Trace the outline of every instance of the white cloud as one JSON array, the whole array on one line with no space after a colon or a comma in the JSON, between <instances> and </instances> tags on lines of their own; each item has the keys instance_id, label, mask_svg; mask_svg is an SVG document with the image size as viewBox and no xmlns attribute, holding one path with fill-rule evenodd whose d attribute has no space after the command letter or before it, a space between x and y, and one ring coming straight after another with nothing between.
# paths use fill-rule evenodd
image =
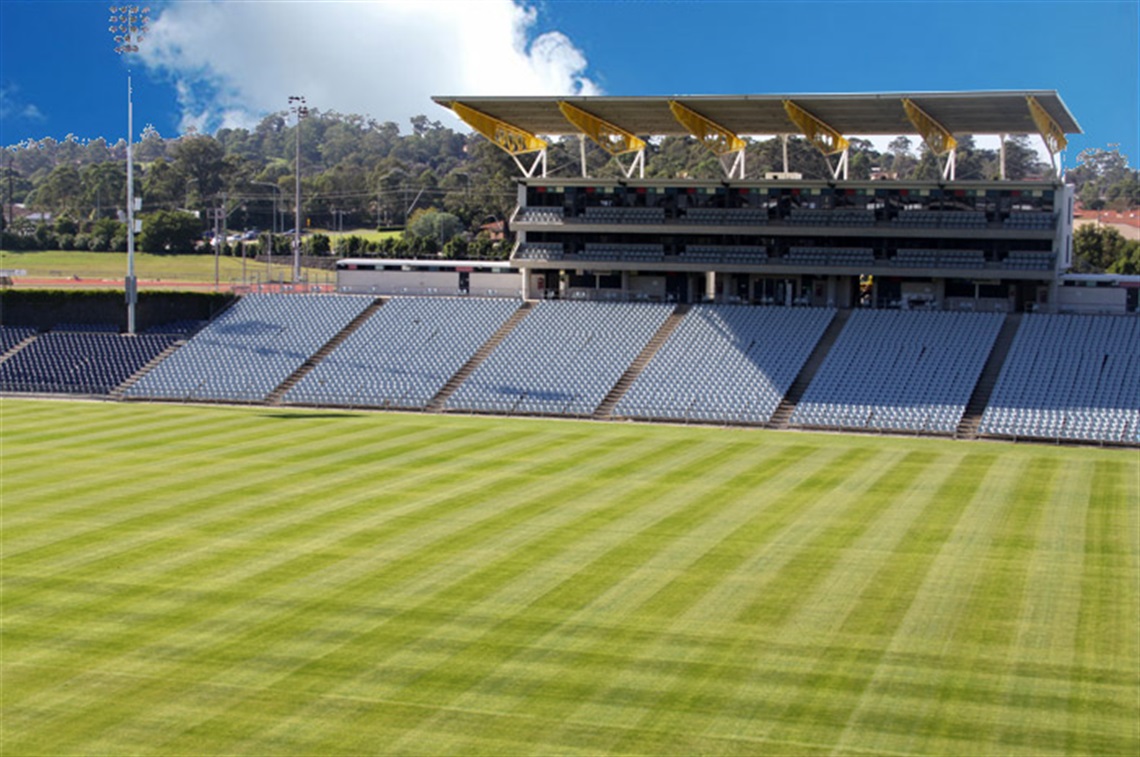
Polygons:
<instances>
[{"instance_id":1,"label":"white cloud","mask_svg":"<svg viewBox=\"0 0 1140 757\"><path fill-rule=\"evenodd\" d=\"M305 95L310 106L405 124L412 115L425 114L433 120L449 121L447 112L429 100L432 95L519 95L600 94L600 90L588 76L588 60L566 35L555 30L540 31L537 11L508 0L371 0L354 2L214 1L178 0L164 7L153 23L141 55L148 66L166 73L174 80L182 110L181 129L212 130L220 126L252 126L266 113L286 109L289 95Z\"/></svg>"},{"instance_id":2,"label":"white cloud","mask_svg":"<svg viewBox=\"0 0 1140 757\"><path fill-rule=\"evenodd\" d=\"M33 103L24 102L19 95L19 87L11 83L0 86L0 118L7 119L23 119L31 121L45 121L45 116L39 108Z\"/></svg>"}]
</instances>

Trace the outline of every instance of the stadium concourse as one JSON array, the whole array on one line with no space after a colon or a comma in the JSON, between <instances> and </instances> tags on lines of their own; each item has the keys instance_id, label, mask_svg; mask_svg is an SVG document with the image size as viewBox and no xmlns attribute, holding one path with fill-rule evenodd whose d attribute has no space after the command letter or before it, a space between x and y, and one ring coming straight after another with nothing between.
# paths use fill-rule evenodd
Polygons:
<instances>
[{"instance_id":1,"label":"stadium concourse","mask_svg":"<svg viewBox=\"0 0 1140 757\"><path fill-rule=\"evenodd\" d=\"M512 157L519 167L518 205L509 223L517 239L509 262L341 260L337 267L337 293L249 293L208 323L175 327L187 333L145 339L102 333L78 335L65 323L44 334L3 326L0 391L74 393L138 400L232 402L617 419L1140 445L1140 277L1071 276L1073 192L1053 175L1011 181L1004 174L989 180L956 178L956 147L962 135L1039 133L1053 160L1079 126L1055 91L653 98L435 98ZM939 159L941 177L935 180L849 179L846 135L918 135ZM785 158L782 172L748 175L746 135L801 135L827 157L831 178L806 181ZM648 138L687 136L708 147L720 160L722 179L644 178ZM581 151L579 176L546 175L547 136L576 137ZM613 176L588 176L587 143L609 154Z\"/></svg>"}]
</instances>

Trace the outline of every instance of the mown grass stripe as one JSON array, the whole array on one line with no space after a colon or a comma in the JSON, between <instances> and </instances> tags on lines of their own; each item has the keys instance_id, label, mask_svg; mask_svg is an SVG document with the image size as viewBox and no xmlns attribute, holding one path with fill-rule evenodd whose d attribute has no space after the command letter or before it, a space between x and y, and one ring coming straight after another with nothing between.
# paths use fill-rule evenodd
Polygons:
<instances>
[{"instance_id":1,"label":"mown grass stripe","mask_svg":"<svg viewBox=\"0 0 1140 757\"><path fill-rule=\"evenodd\" d=\"M935 458L933 453L917 450L906 454L880 474L865 492L849 503L840 503L834 517L797 549L795 555L764 583L762 594L740 614L739 622L781 626L788 621L817 584L824 579L839 559L843 549L855 541L871 526L878 514L891 504L891 498L905 492ZM833 489L846 477L837 470L831 483Z\"/></svg>"},{"instance_id":2,"label":"mown grass stripe","mask_svg":"<svg viewBox=\"0 0 1140 757\"><path fill-rule=\"evenodd\" d=\"M546 636L532 637L532 629L520 640L512 640L515 649L506 651L496 667L486 672L460 702L498 697L511 711L527 711L538 703L603 699L601 671L579 664L604 650L610 655L648 642L641 631L645 621L644 601L641 605L621 601L620 597L644 595L643 583L660 584L659 570L644 570L703 527L695 521L692 529L678 529L673 522L659 522L611 548L611 552L600 555L558 590L563 594L570 586L577 592L584 580L594 600L572 616L573 626L562 625L552 628ZM727 510L740 510L739 493L801 464L813 448L788 448L767 461L751 461L749 466L727 477L709 477L718 484L712 489L693 494L676 513L679 518L691 518L694 507L701 507L703 523L714 521ZM526 651L538 648L546 666L556 659L556 670L573 672L554 677L528 676L526 671L535 667L536 658ZM592 626L597 612L602 609L636 621L636 625L619 622L600 627ZM526 627L531 617L543 617L533 602L525 615L511 620L512 629L521 622ZM646 552L640 544L650 534L666 535L664 542L656 542L653 552ZM612 569L628 571L628 579L605 586ZM504 693L499 685L508 678L514 683ZM573 716L563 711L559 717L569 722ZM605 673L615 673L612 664ZM541 698L529 695L541 691ZM588 587L601 582L602 588ZM584 625L590 629L583 637Z\"/></svg>"},{"instance_id":3,"label":"mown grass stripe","mask_svg":"<svg viewBox=\"0 0 1140 757\"><path fill-rule=\"evenodd\" d=\"M1140 753L1140 677L1140 634L1137 630L1140 610L1140 531L1137 527L1137 467L1114 460L1099 460L1094 463L1095 473L1088 499L1085 543L1083 553L1083 575L1080 591L1075 654L1074 695L1071 700L1066 748L1071 753L1102 754L1136 754ZM1128 714L1124 720L1104 718L1104 699L1117 700L1118 689L1105 687L1105 672L1114 669L1127 672L1130 683L1126 697L1121 703Z\"/></svg>"},{"instance_id":4,"label":"mown grass stripe","mask_svg":"<svg viewBox=\"0 0 1140 757\"><path fill-rule=\"evenodd\" d=\"M464 615L447 596L464 596L463 587L475 593L468 595L468 602L478 602L483 592L494 591L499 582L488 578L509 568L518 556L517 571L535 568L534 559L551 560L578 538L587 538L592 531L582 523L592 521L603 524L623 515L596 506L577 512L572 521L551 531L543 531L538 542L527 541L523 547L537 556L531 561L513 551L510 558L464 576L456 583L448 583L434 593L417 592L415 603L402 612L383 617L329 649L319 663L319 667L331 666L344 671L343 678L331 679L314 675L317 665L298 668L273 685L288 688L303 687L315 693L350 693L358 686L370 691L389 692L401 689L403 679L392 661L402 654L415 654L415 649L426 644L442 653L471 644L469 636L485 633L483 624L475 624L471 629L447 625L460 636L442 647L424 633L439 622L437 615L458 619ZM636 458L600 454L598 461L608 463L599 470L598 477L603 480L620 472L632 462L671 467L680 478L691 473L675 467L689 445L673 444L669 450L653 445L636 449ZM367 681L366 668L355 675L366 675L362 685L353 681L361 647L383 648L385 653L371 658L373 664L384 663L383 681ZM592 491L568 490L561 492L562 503L552 502L549 497L525 499L520 508L536 508L533 513L558 511L558 504L588 499ZM284 726L303 721L306 715L302 712L291 714ZM474 545L502 527L497 525L471 541ZM632 496L623 500L630 511L635 511L639 504ZM428 674L425 669L415 668L415 677ZM417 688L425 686L417 680Z\"/></svg>"},{"instance_id":5,"label":"mown grass stripe","mask_svg":"<svg viewBox=\"0 0 1140 757\"><path fill-rule=\"evenodd\" d=\"M244 655L252 654L256 658L261 648L260 642L265 642L263 629L274 629L283 619L281 612L267 612L264 617L250 625L245 619L248 615L248 608L229 608L228 604L220 610L229 613L235 613L244 620L237 626L231 626L225 638L219 640L219 644L215 646L211 645L195 652L188 660L180 660L179 669L184 669L189 663L199 667L210 657L214 669L220 671L231 669L240 664ZM127 662L121 658L114 663L116 668L122 668ZM156 661L144 659L140 663L149 663L153 668ZM233 651L239 651L242 656L234 658ZM287 607L295 613L302 612L291 607ZM243 640L245 644L245 651L241 653ZM202 613L205 608L200 607L197 612ZM250 642L255 642L256 646L250 646ZM162 685L159 680L154 686ZM142 689L149 689L149 684ZM137 693L142 696L143 690Z\"/></svg>"},{"instance_id":6,"label":"mown grass stripe","mask_svg":"<svg viewBox=\"0 0 1140 757\"><path fill-rule=\"evenodd\" d=\"M526 583L539 582L539 599L565 583L568 576L583 571L582 563L572 557L561 558L584 541L588 541L599 533L622 543L629 542L632 525L645 507L657 504L652 497L660 492L656 487L641 483L624 490L617 501L598 500L594 495L606 487L603 482L595 482L584 488L565 491L557 495L564 505L575 500L591 504L584 508L569 511L574 517L559 525L537 532L517 549L504 552L465 578L463 584L443 586L440 591L423 598L414 612L432 614L443 611L451 615L478 609L487 597L484 593L509 587L512 581L525 577ZM654 447L636 449L636 454L642 463L659 468L661 475L676 482L680 488L697 473L732 455L719 445L701 453L694 453L692 446L682 442L671 445L667 451ZM512 603L527 598L525 618L542 625L544 616L535 603L534 588L521 595L512 592ZM609 473L619 474L634 460L624 459L612 464ZM636 533L662 516L656 515L649 521L632 529ZM536 571L540 564L554 562L550 571ZM476 633L483 636L486 627L478 626ZM487 618L494 625L493 616Z\"/></svg>"},{"instance_id":7,"label":"mown grass stripe","mask_svg":"<svg viewBox=\"0 0 1140 757\"><path fill-rule=\"evenodd\" d=\"M833 525L820 531L804 545L793 562L779 572L769 586L773 587L762 603L754 604L749 610L757 620L786 633L797 609L834 568L846 550L856 543L896 498L905 495L938 457L928 450L914 450L885 468L868 488L836 515ZM782 701L770 703L776 721L763 735L778 740L800 740L806 738L804 723L813 723L811 739L828 741L839 739L844 722L857 705L859 695L870 679L866 672L874 662L863 647L840 646L833 641L827 644L804 685L784 687ZM811 628L798 622L790 628ZM792 586L800 587L798 596Z\"/></svg>"}]
</instances>

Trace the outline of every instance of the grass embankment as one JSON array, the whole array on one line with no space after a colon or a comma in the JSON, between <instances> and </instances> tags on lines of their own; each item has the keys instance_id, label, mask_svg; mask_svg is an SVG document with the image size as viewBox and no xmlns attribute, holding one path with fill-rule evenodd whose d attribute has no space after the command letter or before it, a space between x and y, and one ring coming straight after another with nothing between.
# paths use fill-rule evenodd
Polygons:
<instances>
[{"instance_id":1,"label":"grass embankment","mask_svg":"<svg viewBox=\"0 0 1140 757\"><path fill-rule=\"evenodd\" d=\"M292 410L4 400L3 410L3 713L0 731L5 754L805 754L1134 755L1138 752L1139 492L1134 451L636 425Z\"/></svg>"}]
</instances>

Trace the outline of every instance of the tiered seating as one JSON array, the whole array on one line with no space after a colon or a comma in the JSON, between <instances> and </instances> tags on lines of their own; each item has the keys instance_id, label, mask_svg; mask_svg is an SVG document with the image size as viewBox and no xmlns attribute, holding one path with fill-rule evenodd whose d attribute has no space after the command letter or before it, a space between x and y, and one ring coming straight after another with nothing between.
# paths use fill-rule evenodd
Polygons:
<instances>
[{"instance_id":1,"label":"tiered seating","mask_svg":"<svg viewBox=\"0 0 1140 757\"><path fill-rule=\"evenodd\" d=\"M985 260L983 250L948 250L926 249L899 249L893 261L894 265L900 267L927 268L985 268Z\"/></svg>"},{"instance_id":2,"label":"tiered seating","mask_svg":"<svg viewBox=\"0 0 1140 757\"><path fill-rule=\"evenodd\" d=\"M788 264L805 265L864 266L871 266L876 265L872 248L842 248L820 247L790 247L785 259Z\"/></svg>"},{"instance_id":3,"label":"tiered seating","mask_svg":"<svg viewBox=\"0 0 1140 757\"><path fill-rule=\"evenodd\" d=\"M810 209L792 208L790 214L790 221L796 225L819 226L829 226L831 211Z\"/></svg>"},{"instance_id":4,"label":"tiered seating","mask_svg":"<svg viewBox=\"0 0 1140 757\"><path fill-rule=\"evenodd\" d=\"M1004 229L1028 231L1053 231L1055 224L1055 216L1052 212L1036 211L1025 212L1021 211L1014 211L1002 223Z\"/></svg>"},{"instance_id":5,"label":"tiered seating","mask_svg":"<svg viewBox=\"0 0 1140 757\"><path fill-rule=\"evenodd\" d=\"M154 325L146 329L144 333L155 334L176 334L186 336L192 335L205 326L209 322L205 321L184 319Z\"/></svg>"},{"instance_id":6,"label":"tiered seating","mask_svg":"<svg viewBox=\"0 0 1140 757\"><path fill-rule=\"evenodd\" d=\"M987 220L985 212L975 211L942 211L941 227L951 229L983 229L987 227Z\"/></svg>"},{"instance_id":7,"label":"tiered seating","mask_svg":"<svg viewBox=\"0 0 1140 757\"><path fill-rule=\"evenodd\" d=\"M983 250L939 250L939 266L945 268L984 268L986 263Z\"/></svg>"},{"instance_id":8,"label":"tiered seating","mask_svg":"<svg viewBox=\"0 0 1140 757\"><path fill-rule=\"evenodd\" d=\"M4 354L26 339L35 335L36 331L34 328L24 327L0 326L0 355Z\"/></svg>"},{"instance_id":9,"label":"tiered seating","mask_svg":"<svg viewBox=\"0 0 1140 757\"><path fill-rule=\"evenodd\" d=\"M685 211L683 221L691 224L712 225L765 225L768 221L768 210L764 208L690 208Z\"/></svg>"},{"instance_id":10,"label":"tiered seating","mask_svg":"<svg viewBox=\"0 0 1140 757\"><path fill-rule=\"evenodd\" d=\"M120 333L119 327L111 323L78 323L64 322L53 325L52 331L74 333Z\"/></svg>"},{"instance_id":11,"label":"tiered seating","mask_svg":"<svg viewBox=\"0 0 1140 757\"><path fill-rule=\"evenodd\" d=\"M515 224L562 224L564 221L564 209L561 207L521 207L515 218Z\"/></svg>"},{"instance_id":12,"label":"tiered seating","mask_svg":"<svg viewBox=\"0 0 1140 757\"><path fill-rule=\"evenodd\" d=\"M890 222L893 226L905 228L941 228L964 229L983 229L987 227L986 213L979 211L925 210L903 210Z\"/></svg>"},{"instance_id":13,"label":"tiered seating","mask_svg":"<svg viewBox=\"0 0 1140 757\"><path fill-rule=\"evenodd\" d=\"M831 210L821 209L791 208L790 220L794 225L847 227L858 226L873 226L875 221L874 211L854 208L843 208Z\"/></svg>"},{"instance_id":14,"label":"tiered seating","mask_svg":"<svg viewBox=\"0 0 1140 757\"><path fill-rule=\"evenodd\" d=\"M128 397L261 401L286 378L368 306L373 298L355 296L310 294L304 295L253 294L245 296L178 350L144 376L126 392Z\"/></svg>"},{"instance_id":15,"label":"tiered seating","mask_svg":"<svg viewBox=\"0 0 1140 757\"><path fill-rule=\"evenodd\" d=\"M1029 314L1024 316L979 427L979 432L987 435L1140 443L1140 319L1129 316L1049 315Z\"/></svg>"},{"instance_id":16,"label":"tiered seating","mask_svg":"<svg viewBox=\"0 0 1140 757\"><path fill-rule=\"evenodd\" d=\"M583 259L595 261L646 262L660 262L664 255L664 246L660 244L612 243L588 243L579 257Z\"/></svg>"},{"instance_id":17,"label":"tiered seating","mask_svg":"<svg viewBox=\"0 0 1140 757\"><path fill-rule=\"evenodd\" d=\"M284 396L283 402L328 405L423 408L510 316L518 307L518 301L503 299L457 298L394 298L382 306Z\"/></svg>"},{"instance_id":18,"label":"tiered seating","mask_svg":"<svg viewBox=\"0 0 1140 757\"><path fill-rule=\"evenodd\" d=\"M790 418L792 424L810 426L884 429L924 432L954 433L1005 317L1000 314L963 314L944 312L860 311L853 314Z\"/></svg>"},{"instance_id":19,"label":"tiered seating","mask_svg":"<svg viewBox=\"0 0 1140 757\"><path fill-rule=\"evenodd\" d=\"M766 423L775 411L835 313L832 309L802 308L772 308L700 305L692 309L615 406L614 415L638 418L660 418L725 422Z\"/></svg>"},{"instance_id":20,"label":"tiered seating","mask_svg":"<svg viewBox=\"0 0 1140 757\"><path fill-rule=\"evenodd\" d=\"M526 242L519 244L514 254L514 259L527 260L561 260L564 256L564 243L540 242Z\"/></svg>"},{"instance_id":21,"label":"tiered seating","mask_svg":"<svg viewBox=\"0 0 1140 757\"><path fill-rule=\"evenodd\" d=\"M767 262L767 248L763 246L733 245L689 245L678 256L678 261L693 263L723 263L746 264L762 264Z\"/></svg>"},{"instance_id":22,"label":"tiered seating","mask_svg":"<svg viewBox=\"0 0 1140 757\"><path fill-rule=\"evenodd\" d=\"M168 335L143 335L131 336L94 331L80 332L53 331L42 335L0 364L0 386L4 391L46 393L108 394L173 343L176 337Z\"/></svg>"},{"instance_id":23,"label":"tiered seating","mask_svg":"<svg viewBox=\"0 0 1140 757\"><path fill-rule=\"evenodd\" d=\"M584 220L591 223L646 224L659 224L664 222L664 209L660 207L640 207L592 206L585 208Z\"/></svg>"},{"instance_id":24,"label":"tiered seating","mask_svg":"<svg viewBox=\"0 0 1140 757\"><path fill-rule=\"evenodd\" d=\"M448 400L447 408L482 412L587 415L593 412L642 349L671 313L673 306L663 304L543 301L536 304L533 310L473 372Z\"/></svg>"},{"instance_id":25,"label":"tiered seating","mask_svg":"<svg viewBox=\"0 0 1140 757\"><path fill-rule=\"evenodd\" d=\"M1007 256L1003 264L1005 268L1015 270L1030 270L1051 271L1054 267L1055 257L1053 252L1031 251L1011 251Z\"/></svg>"}]
</instances>

